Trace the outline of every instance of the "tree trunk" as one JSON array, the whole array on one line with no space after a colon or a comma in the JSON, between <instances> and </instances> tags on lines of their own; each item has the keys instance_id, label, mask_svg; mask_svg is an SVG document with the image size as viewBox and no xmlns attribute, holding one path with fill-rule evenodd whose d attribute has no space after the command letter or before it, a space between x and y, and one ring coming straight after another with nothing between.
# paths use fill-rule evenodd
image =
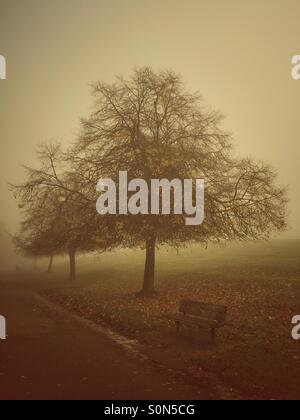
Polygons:
<instances>
[{"instance_id":1,"label":"tree trunk","mask_svg":"<svg viewBox=\"0 0 300 420\"><path fill-rule=\"evenodd\" d=\"M73 249L72 248L69 252L70 264L70 281L75 281L76 279L76 251Z\"/></svg>"},{"instance_id":2,"label":"tree trunk","mask_svg":"<svg viewBox=\"0 0 300 420\"><path fill-rule=\"evenodd\" d=\"M54 256L52 255L50 255L50 258L47 272L50 273L52 273L53 264Z\"/></svg>"},{"instance_id":3,"label":"tree trunk","mask_svg":"<svg viewBox=\"0 0 300 420\"><path fill-rule=\"evenodd\" d=\"M154 285L155 283L155 263L156 241L156 236L154 235L147 239L146 244L146 260L145 265L144 278L143 289L139 295L147 297L152 295L156 293Z\"/></svg>"}]
</instances>

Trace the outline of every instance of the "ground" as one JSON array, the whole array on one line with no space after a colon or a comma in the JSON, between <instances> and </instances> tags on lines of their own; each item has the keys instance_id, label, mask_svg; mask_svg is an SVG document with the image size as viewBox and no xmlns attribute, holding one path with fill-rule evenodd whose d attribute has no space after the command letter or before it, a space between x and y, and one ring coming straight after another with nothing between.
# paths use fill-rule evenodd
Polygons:
<instances>
[{"instance_id":1,"label":"ground","mask_svg":"<svg viewBox=\"0 0 300 420\"><path fill-rule=\"evenodd\" d=\"M167 371L163 366L156 365L143 354L141 348L137 343L114 334L108 333L105 329L99 328L49 303L37 295L37 286L33 280L24 287L23 279L19 275L18 279L12 277L0 282L0 303L1 313L6 316L8 335L7 340L0 341L0 400L109 400L122 399L129 400L160 399L193 399L212 398L205 383L195 387L192 382Z\"/></svg>"},{"instance_id":2,"label":"ground","mask_svg":"<svg viewBox=\"0 0 300 420\"><path fill-rule=\"evenodd\" d=\"M162 250L158 253L157 270L157 285L158 295L149 300L137 299L134 293L140 289L143 269L143 254L130 251L92 258L86 257L79 262L80 270L77 283L71 285L65 281L66 274L57 264L57 272L50 276L35 274L34 286L43 297L77 315L140 343L143 354L147 356L147 366L155 366L170 374L174 383L183 390L188 387L190 396L194 395L198 398L263 399L300 399L300 343L291 339L291 318L300 312L300 241L274 241L269 243L250 244L205 250L195 247L177 253L171 250ZM205 302L224 304L228 307L228 321L226 327L218 332L215 346L209 345L207 332L199 333L197 329L185 329L178 336L173 325L163 315L177 311L180 299L187 297ZM23 279L33 278L32 274L22 273Z\"/></svg>"}]
</instances>

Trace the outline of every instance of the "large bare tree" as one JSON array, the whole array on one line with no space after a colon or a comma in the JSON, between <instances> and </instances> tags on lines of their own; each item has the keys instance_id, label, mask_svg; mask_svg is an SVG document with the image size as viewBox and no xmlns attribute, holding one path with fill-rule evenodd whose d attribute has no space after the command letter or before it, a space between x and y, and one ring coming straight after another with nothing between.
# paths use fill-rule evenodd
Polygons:
<instances>
[{"instance_id":1,"label":"large bare tree","mask_svg":"<svg viewBox=\"0 0 300 420\"><path fill-rule=\"evenodd\" d=\"M113 84L97 82L93 85L94 109L89 118L82 121L82 133L73 152L72 160L84 183L94 189L99 178L111 178L118 184L118 171L127 171L130 178L142 178L149 182L152 178L180 179L203 178L205 182L205 222L200 226L186 227L182 217L173 215L100 216L107 219L115 218L115 228L122 246L141 247L146 250L146 260L142 296L154 293L155 261L155 251L157 246L163 244L174 246L194 242L205 244L210 241L251 240L269 237L273 231L280 231L285 228L286 202L285 188L276 187L276 174L268 165L248 159L234 158L231 135L222 129L222 116L204 106L199 94L191 94L186 91L181 78L170 71L154 72L149 67L135 70L129 81L119 76Z\"/></svg>"}]
</instances>

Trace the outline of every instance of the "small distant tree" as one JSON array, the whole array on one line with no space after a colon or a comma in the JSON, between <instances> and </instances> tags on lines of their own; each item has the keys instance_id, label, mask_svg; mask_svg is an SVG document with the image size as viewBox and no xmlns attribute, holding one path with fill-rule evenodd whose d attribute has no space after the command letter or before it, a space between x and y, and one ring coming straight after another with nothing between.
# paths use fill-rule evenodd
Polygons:
<instances>
[{"instance_id":1,"label":"small distant tree","mask_svg":"<svg viewBox=\"0 0 300 420\"><path fill-rule=\"evenodd\" d=\"M24 223L20 231L13 239L14 244L17 251L25 257L34 258L35 260L39 257L49 257L49 263L47 271L48 273L52 273L53 262L54 256L61 252L60 246L54 246L56 245L49 240L53 237L52 231L49 237L47 232L39 232L37 229L36 231L34 226L26 227Z\"/></svg>"},{"instance_id":2,"label":"small distant tree","mask_svg":"<svg viewBox=\"0 0 300 420\"><path fill-rule=\"evenodd\" d=\"M77 171L81 173L83 182L94 189L99 178L111 178L118 184L118 171L128 171L129 178L143 178L149 183L152 178L180 179L203 178L206 184L205 195L205 222L201 226L186 227L181 216L153 216L140 214L136 216L115 216L115 226L120 242L123 246L140 247L146 250L144 281L141 294L146 296L155 292L155 251L157 246L165 244L178 247L183 244L194 242L204 244L211 241L252 240L269 237L273 232L285 229L286 203L286 190L276 186L276 174L268 165L248 159L238 159L233 156L231 135L222 129L222 115L206 108L197 94L190 94L184 88L181 77L170 71L156 73L147 67L135 71L129 81L119 76L113 84L98 82L92 85L95 108L90 117L82 121L82 134L73 152L73 160Z\"/></svg>"},{"instance_id":3,"label":"small distant tree","mask_svg":"<svg viewBox=\"0 0 300 420\"><path fill-rule=\"evenodd\" d=\"M70 261L70 281L76 280L76 254L100 249L102 252L106 246L103 236L99 239L100 231L98 225L100 220L95 217L94 202L88 199L86 194L82 194L80 180L75 173L70 171L61 149L60 145L44 145L39 148L38 154L39 168L25 167L26 175L26 181L20 185L11 187L23 213L23 221L20 234L16 238L16 245L27 254L37 256L46 255L50 256L50 269L53 256L57 254L68 254Z\"/></svg>"}]
</instances>

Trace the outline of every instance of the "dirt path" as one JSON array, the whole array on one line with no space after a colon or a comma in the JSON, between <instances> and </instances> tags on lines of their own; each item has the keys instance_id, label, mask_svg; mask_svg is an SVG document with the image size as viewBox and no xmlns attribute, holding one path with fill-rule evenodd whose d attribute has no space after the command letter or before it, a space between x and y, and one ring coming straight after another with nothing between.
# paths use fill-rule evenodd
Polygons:
<instances>
[{"instance_id":1,"label":"dirt path","mask_svg":"<svg viewBox=\"0 0 300 420\"><path fill-rule=\"evenodd\" d=\"M200 399L206 399L210 396L204 385L197 387L187 384L183 385L160 368L133 351L126 342L121 343L106 332L95 328L80 319L45 302L37 297L33 288L14 281L0 283L0 314L6 316L8 337L6 341L0 341L0 399L35 399Z\"/></svg>"}]
</instances>

